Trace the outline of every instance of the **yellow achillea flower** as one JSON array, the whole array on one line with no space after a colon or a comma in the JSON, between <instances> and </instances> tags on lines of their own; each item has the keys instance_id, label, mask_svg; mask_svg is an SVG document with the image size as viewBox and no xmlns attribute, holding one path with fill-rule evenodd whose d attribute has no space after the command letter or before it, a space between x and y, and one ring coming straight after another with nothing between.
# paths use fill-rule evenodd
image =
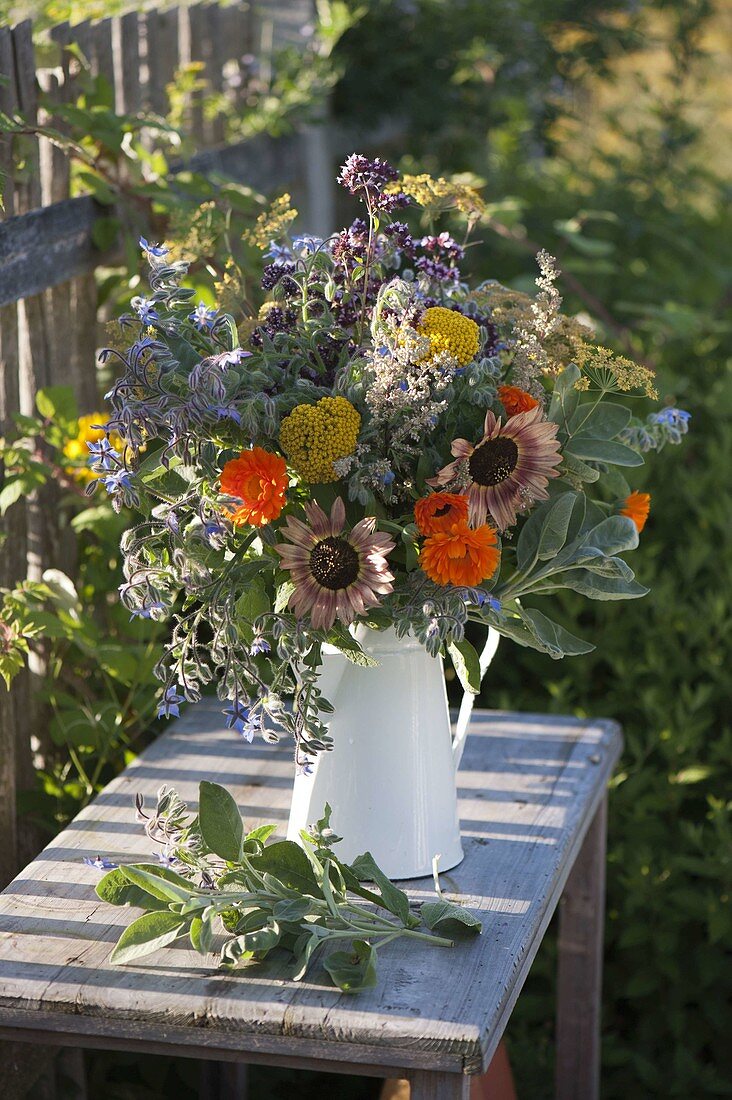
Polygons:
<instances>
[{"instance_id":1,"label":"yellow achillea flower","mask_svg":"<svg viewBox=\"0 0 732 1100\"><path fill-rule=\"evenodd\" d=\"M67 441L63 449L64 456L72 462L81 464L67 467L65 472L70 476L83 483L88 483L97 476L86 465L90 453L87 444L100 441L105 435L103 428L91 426L107 424L108 417L102 413L93 413L78 418L77 435ZM123 440L117 432L112 432L109 436L110 443L120 454L124 448Z\"/></svg>"},{"instance_id":2,"label":"yellow achillea flower","mask_svg":"<svg viewBox=\"0 0 732 1100\"><path fill-rule=\"evenodd\" d=\"M285 193L271 203L270 207L259 215L253 228L243 233L243 239L263 251L269 247L270 243L280 237L287 228L298 216L298 211L291 206L291 198L289 194Z\"/></svg>"},{"instance_id":3,"label":"yellow achillea flower","mask_svg":"<svg viewBox=\"0 0 732 1100\"><path fill-rule=\"evenodd\" d=\"M323 397L315 405L303 404L296 406L282 422L279 435L280 443L296 473L303 481L316 484L337 481L339 476L333 465L334 461L351 455L355 449L361 423L361 416L351 403L343 397Z\"/></svg>"},{"instance_id":4,"label":"yellow achillea flower","mask_svg":"<svg viewBox=\"0 0 732 1100\"><path fill-rule=\"evenodd\" d=\"M432 358L441 352L446 352L455 358L461 366L465 366L473 360L477 354L479 345L479 326L471 319L453 310L440 306L427 309L417 327L418 334L429 337L431 348L428 358Z\"/></svg>"},{"instance_id":5,"label":"yellow achillea flower","mask_svg":"<svg viewBox=\"0 0 732 1100\"><path fill-rule=\"evenodd\" d=\"M429 213L435 214L454 208L473 220L478 219L486 210L485 202L473 187L455 180L448 180L442 177L436 179L425 173L417 175L405 175L384 189L388 192L404 192Z\"/></svg>"}]
</instances>

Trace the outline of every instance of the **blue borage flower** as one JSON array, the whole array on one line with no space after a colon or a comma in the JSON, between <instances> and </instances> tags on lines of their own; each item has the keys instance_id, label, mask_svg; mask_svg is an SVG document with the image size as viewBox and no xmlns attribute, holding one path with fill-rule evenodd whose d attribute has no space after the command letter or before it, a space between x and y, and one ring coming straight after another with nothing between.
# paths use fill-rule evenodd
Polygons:
<instances>
[{"instance_id":1,"label":"blue borage flower","mask_svg":"<svg viewBox=\"0 0 732 1100\"><path fill-rule=\"evenodd\" d=\"M148 325L155 321L159 320L159 315L157 311L154 307L154 303L142 296L136 296L131 299L131 307L137 314L142 324Z\"/></svg>"},{"instance_id":2,"label":"blue borage flower","mask_svg":"<svg viewBox=\"0 0 732 1100\"><path fill-rule=\"evenodd\" d=\"M293 238L292 247L293 252L307 255L315 253L321 249L324 244L323 238L307 234L303 234Z\"/></svg>"},{"instance_id":3,"label":"blue borage flower","mask_svg":"<svg viewBox=\"0 0 732 1100\"><path fill-rule=\"evenodd\" d=\"M137 507L139 503L139 494L133 482L131 471L122 465L104 474L91 483L89 490L93 491L97 484L101 482L111 499L114 508L118 513L123 504L128 507Z\"/></svg>"},{"instance_id":4,"label":"blue borage flower","mask_svg":"<svg viewBox=\"0 0 732 1100\"><path fill-rule=\"evenodd\" d=\"M108 438L105 437L100 440L96 441L87 442L87 446L90 453L88 463L93 472L106 473L114 470L118 464L119 460L118 452L111 444Z\"/></svg>"},{"instance_id":5,"label":"blue borage flower","mask_svg":"<svg viewBox=\"0 0 732 1100\"><path fill-rule=\"evenodd\" d=\"M620 437L622 441L642 452L662 449L665 444L678 445L688 432L691 415L688 411L673 406L669 406L657 412L649 414L644 423L636 421L624 430Z\"/></svg>"},{"instance_id":6,"label":"blue borage flower","mask_svg":"<svg viewBox=\"0 0 732 1100\"><path fill-rule=\"evenodd\" d=\"M651 415L653 420L658 423L661 423L676 427L687 425L691 417L691 413L685 410L674 407L667 407L660 411Z\"/></svg>"},{"instance_id":7,"label":"blue borage flower","mask_svg":"<svg viewBox=\"0 0 732 1100\"><path fill-rule=\"evenodd\" d=\"M207 406L209 411L216 415L217 419L229 419L237 424L241 424L241 416L237 409L232 406L212 405Z\"/></svg>"},{"instance_id":8,"label":"blue borage flower","mask_svg":"<svg viewBox=\"0 0 732 1100\"><path fill-rule=\"evenodd\" d=\"M215 518L210 518L204 523L203 530L204 540L214 549L222 549L226 544L229 529L221 523Z\"/></svg>"},{"instance_id":9,"label":"blue borage flower","mask_svg":"<svg viewBox=\"0 0 732 1100\"><path fill-rule=\"evenodd\" d=\"M199 331L203 331L212 329L218 316L218 311L214 309L209 309L203 301L199 301L198 305L189 315L189 319Z\"/></svg>"},{"instance_id":10,"label":"blue borage flower","mask_svg":"<svg viewBox=\"0 0 732 1100\"><path fill-rule=\"evenodd\" d=\"M261 635L256 635L253 640L249 650L250 656L265 655L271 653L271 647L264 637Z\"/></svg>"},{"instance_id":11,"label":"blue borage flower","mask_svg":"<svg viewBox=\"0 0 732 1100\"><path fill-rule=\"evenodd\" d=\"M268 251L264 254L266 258L271 259L273 265L280 266L287 264L291 264L294 258L291 248L287 245L271 241Z\"/></svg>"},{"instance_id":12,"label":"blue borage flower","mask_svg":"<svg viewBox=\"0 0 732 1100\"><path fill-rule=\"evenodd\" d=\"M163 245L150 243L141 235L138 243L144 254L150 259L159 259L163 258L169 254L170 249Z\"/></svg>"},{"instance_id":13,"label":"blue borage flower","mask_svg":"<svg viewBox=\"0 0 732 1100\"><path fill-rule=\"evenodd\" d=\"M139 607L130 609L130 620L135 618L152 619L163 618L167 611L166 605L161 600L155 600L144 604Z\"/></svg>"},{"instance_id":14,"label":"blue borage flower","mask_svg":"<svg viewBox=\"0 0 732 1100\"><path fill-rule=\"evenodd\" d=\"M155 857L162 866L166 868L171 868L180 863L180 860L166 848L165 850L156 852Z\"/></svg>"},{"instance_id":15,"label":"blue borage flower","mask_svg":"<svg viewBox=\"0 0 732 1100\"><path fill-rule=\"evenodd\" d=\"M225 709L223 713L227 718L227 728L235 730L247 741L251 743L256 733L261 732L262 724L261 714L252 715L250 709L236 699L231 706Z\"/></svg>"},{"instance_id":16,"label":"blue borage flower","mask_svg":"<svg viewBox=\"0 0 732 1100\"><path fill-rule=\"evenodd\" d=\"M253 353L242 348L238 347L229 351L224 352L219 355L211 357L221 366L224 367L237 365L245 359L252 357Z\"/></svg>"},{"instance_id":17,"label":"blue borage flower","mask_svg":"<svg viewBox=\"0 0 732 1100\"><path fill-rule=\"evenodd\" d=\"M83 861L86 865L94 868L98 870L109 870L117 868L118 864L104 857L98 855L94 858L88 857L83 857Z\"/></svg>"},{"instance_id":18,"label":"blue borage flower","mask_svg":"<svg viewBox=\"0 0 732 1100\"><path fill-rule=\"evenodd\" d=\"M180 704L185 701L185 696L178 694L175 686L169 685L166 688L157 710L157 717L162 718L179 717L180 713Z\"/></svg>"}]
</instances>

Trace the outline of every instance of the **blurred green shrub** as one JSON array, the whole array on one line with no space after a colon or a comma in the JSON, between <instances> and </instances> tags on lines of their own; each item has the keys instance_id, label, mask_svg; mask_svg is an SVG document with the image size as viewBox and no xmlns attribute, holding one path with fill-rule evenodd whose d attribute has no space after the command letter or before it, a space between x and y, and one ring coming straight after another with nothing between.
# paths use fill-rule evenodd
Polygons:
<instances>
[{"instance_id":1,"label":"blurred green shrub","mask_svg":"<svg viewBox=\"0 0 732 1100\"><path fill-rule=\"evenodd\" d=\"M71 818L132 755L156 716L158 682L152 674L164 628L150 619L131 619L116 597L121 576L120 537L135 519L129 511L115 512L104 494L89 498L84 491L90 477L86 464L87 444L104 434L91 425L104 422L107 416L98 413L79 418L71 387L59 386L39 391L36 401L39 416L16 416L15 429L0 441L0 461L5 469L0 499L0 516L22 499L51 487L66 536L63 551L65 570L48 568L39 580L23 580L11 590L0 590L0 677L9 686L32 652L39 653L49 671L43 696L49 707L51 750L39 772L37 790L21 793L22 807L39 819L50 832Z\"/></svg>"}]
</instances>

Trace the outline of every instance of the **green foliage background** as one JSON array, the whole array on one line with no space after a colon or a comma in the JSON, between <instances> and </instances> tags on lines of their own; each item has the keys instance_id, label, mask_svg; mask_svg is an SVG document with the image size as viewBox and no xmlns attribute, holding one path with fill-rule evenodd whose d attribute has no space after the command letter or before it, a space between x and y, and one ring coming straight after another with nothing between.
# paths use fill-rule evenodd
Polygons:
<instances>
[{"instance_id":1,"label":"green foliage background","mask_svg":"<svg viewBox=\"0 0 732 1100\"><path fill-rule=\"evenodd\" d=\"M731 936L732 834L729 642L731 611L732 325L730 317L732 75L726 60L732 38L732 15L720 0L493 0L375 0L348 4L359 18L335 48L333 112L340 125L389 133L370 149L410 170L469 174L481 182L495 218L470 256L473 274L526 288L535 241L560 257L568 307L589 314L614 345L657 366L661 395L693 413L690 438L651 467L652 512L638 557L639 579L653 589L648 599L621 604L588 604L570 593L561 594L560 615L599 643L596 653L558 663L504 642L480 700L488 706L616 717L625 727L626 747L610 800L607 949L604 982L603 1096L607 1099L732 1096L728 1033L732 1024ZM519 1096L540 1100L551 1095L554 944L548 936L508 1030ZM136 1086L125 1068L97 1058L92 1067L95 1086L119 1097L166 1094L162 1066ZM0 18L37 11L43 23L100 13L85 4L7 6L0 0ZM277 1094L271 1078L255 1086L262 1096Z\"/></svg>"}]
</instances>

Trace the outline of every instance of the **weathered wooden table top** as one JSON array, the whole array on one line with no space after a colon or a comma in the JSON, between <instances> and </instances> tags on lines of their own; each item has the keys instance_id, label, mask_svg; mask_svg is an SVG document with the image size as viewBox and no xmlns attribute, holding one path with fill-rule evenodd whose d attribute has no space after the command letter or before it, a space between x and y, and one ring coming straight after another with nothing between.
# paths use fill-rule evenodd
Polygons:
<instances>
[{"instance_id":1,"label":"weathered wooden table top","mask_svg":"<svg viewBox=\"0 0 732 1100\"><path fill-rule=\"evenodd\" d=\"M465 861L442 878L447 894L481 913L483 933L448 950L404 941L379 951L379 984L375 989L350 997L329 986L317 965L302 984L286 980L284 965L270 961L235 975L217 970L182 943L127 967L109 965L110 949L137 911L112 907L99 901L93 889L101 874L82 859L99 854L117 862L151 857L150 843L135 820L133 796L140 791L151 804L160 785L172 786L195 808L199 779L209 778L228 786L237 798L247 825L276 821L285 832L293 770L290 746L248 745L225 728L215 699L195 706L118 778L0 895L0 1033L28 1037L31 1032L53 1033L59 1043L180 1051L202 1056L274 1061L319 1059L348 1066L481 1072L495 1049L620 751L622 737L615 722L476 711L458 778ZM422 901L433 894L430 880L408 883L410 898Z\"/></svg>"}]
</instances>

